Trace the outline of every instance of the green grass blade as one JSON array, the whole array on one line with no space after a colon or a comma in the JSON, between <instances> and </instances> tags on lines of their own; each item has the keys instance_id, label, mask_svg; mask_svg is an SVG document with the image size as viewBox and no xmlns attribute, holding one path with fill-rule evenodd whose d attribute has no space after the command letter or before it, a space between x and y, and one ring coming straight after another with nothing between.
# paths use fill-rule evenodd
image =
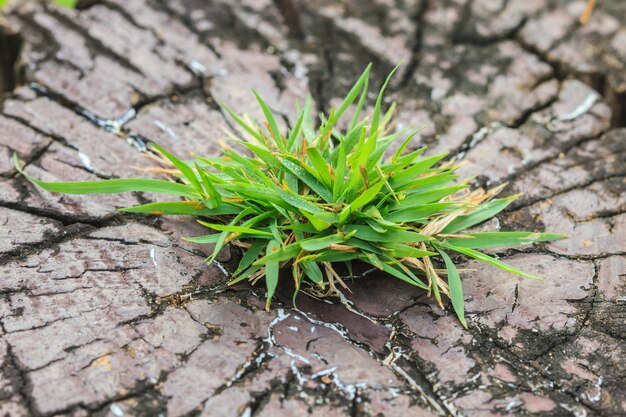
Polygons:
<instances>
[{"instance_id":1,"label":"green grass blade","mask_svg":"<svg viewBox=\"0 0 626 417\"><path fill-rule=\"evenodd\" d=\"M285 158L281 158L280 161L287 170L299 179L324 200L329 203L333 203L333 196L331 191L316 178L312 175L303 167Z\"/></svg>"},{"instance_id":2,"label":"green grass blade","mask_svg":"<svg viewBox=\"0 0 626 417\"><path fill-rule=\"evenodd\" d=\"M464 300L462 284L458 271L456 267L448 255L444 251L437 249L443 259L447 270L447 276L451 302L454 310L459 320L466 329L468 328L464 313Z\"/></svg>"},{"instance_id":3,"label":"green grass blade","mask_svg":"<svg viewBox=\"0 0 626 417\"><path fill-rule=\"evenodd\" d=\"M54 0L54 3L58 4L58 5L72 9L75 8L77 1L78 0Z\"/></svg>"},{"instance_id":4,"label":"green grass blade","mask_svg":"<svg viewBox=\"0 0 626 417\"><path fill-rule=\"evenodd\" d=\"M263 265L269 262L280 262L288 260L294 258L299 255L302 250L298 243L293 243L284 247L280 247L280 248L270 253L255 261L252 265Z\"/></svg>"},{"instance_id":5,"label":"green grass blade","mask_svg":"<svg viewBox=\"0 0 626 417\"><path fill-rule=\"evenodd\" d=\"M347 224L343 226L343 230L349 233L351 232L355 232L354 237L370 242L384 242L407 243L416 243L430 240L430 237L417 233L409 231L388 230L386 233L380 233L375 231L370 227L365 225Z\"/></svg>"},{"instance_id":6,"label":"green grass blade","mask_svg":"<svg viewBox=\"0 0 626 417\"><path fill-rule=\"evenodd\" d=\"M44 189L51 192L70 194L109 194L125 192L146 192L166 194L189 198L199 198L200 196L196 190L191 186L164 180L142 179L117 179L96 181L78 182L46 182L37 180L31 177L30 180Z\"/></svg>"},{"instance_id":7,"label":"green grass blade","mask_svg":"<svg viewBox=\"0 0 626 417\"><path fill-rule=\"evenodd\" d=\"M270 127L270 131L272 136L275 143L278 148L285 152L287 151L284 141L277 123L275 118L271 110L257 92L256 90L253 90L253 94L254 94L263 112Z\"/></svg>"},{"instance_id":8,"label":"green grass blade","mask_svg":"<svg viewBox=\"0 0 626 417\"><path fill-rule=\"evenodd\" d=\"M382 100L384 92L388 84L392 77L399 67L398 64L390 73L383 84L379 92L375 106L374 112L370 129L370 141L378 135L378 131L379 127L381 110Z\"/></svg>"},{"instance_id":9,"label":"green grass blade","mask_svg":"<svg viewBox=\"0 0 626 417\"><path fill-rule=\"evenodd\" d=\"M341 104L337 109L329 118L327 122L324 126L320 132L320 137L324 137L329 134L331 130L336 122L347 109L354 101L361 91L365 83L369 76L369 74L371 67L370 63L351 89L346 97Z\"/></svg>"},{"instance_id":10,"label":"green grass blade","mask_svg":"<svg viewBox=\"0 0 626 417\"><path fill-rule=\"evenodd\" d=\"M321 270L316 262L305 262L300 264L306 276L312 281L317 284L321 284L323 281L323 275Z\"/></svg>"},{"instance_id":11,"label":"green grass blade","mask_svg":"<svg viewBox=\"0 0 626 417\"><path fill-rule=\"evenodd\" d=\"M288 191L286 191L278 187L275 187L275 191L282 200L284 202L291 206L305 211L312 214L325 212L324 209L320 208L319 206L308 201L298 195Z\"/></svg>"},{"instance_id":12,"label":"green grass blade","mask_svg":"<svg viewBox=\"0 0 626 417\"><path fill-rule=\"evenodd\" d=\"M222 234L220 233L216 233L214 234L191 237L182 237L183 240L190 242L201 244L213 244L217 243L220 239Z\"/></svg>"},{"instance_id":13,"label":"green grass blade","mask_svg":"<svg viewBox=\"0 0 626 417\"><path fill-rule=\"evenodd\" d=\"M183 175L198 192L202 194L203 189L198 178L192 168L186 163L182 161L162 148L156 144L151 144L155 149L169 160Z\"/></svg>"},{"instance_id":14,"label":"green grass blade","mask_svg":"<svg viewBox=\"0 0 626 417\"><path fill-rule=\"evenodd\" d=\"M418 249L414 247L399 243L391 242L386 243L382 243L382 247L387 250L388 254L396 258L402 258L409 257L420 258L430 256L434 256L438 254L434 252Z\"/></svg>"},{"instance_id":15,"label":"green grass blade","mask_svg":"<svg viewBox=\"0 0 626 417\"><path fill-rule=\"evenodd\" d=\"M331 187L331 179L328 162L324 159L322 155L318 149L314 147L307 147L307 154L310 160L318 174L322 183L328 187Z\"/></svg>"},{"instance_id":16,"label":"green grass blade","mask_svg":"<svg viewBox=\"0 0 626 417\"><path fill-rule=\"evenodd\" d=\"M254 144L247 142L239 142L244 146L248 148L261 160L276 171L279 172L281 168L281 166L277 158L268 150Z\"/></svg>"},{"instance_id":17,"label":"green grass blade","mask_svg":"<svg viewBox=\"0 0 626 417\"><path fill-rule=\"evenodd\" d=\"M227 106L223 103L220 103L221 107L225 109L229 114L236 122L236 123L257 140L258 142L263 143L265 142L262 137L258 130L255 126L251 126L235 113Z\"/></svg>"},{"instance_id":18,"label":"green grass blade","mask_svg":"<svg viewBox=\"0 0 626 417\"><path fill-rule=\"evenodd\" d=\"M460 247L452 245L445 243L440 243L440 245L446 248L483 262L497 267L511 273L519 275L528 278L536 280L543 280L543 278L532 275L524 272L519 269L512 266L490 256L480 252L473 249Z\"/></svg>"},{"instance_id":19,"label":"green grass blade","mask_svg":"<svg viewBox=\"0 0 626 417\"><path fill-rule=\"evenodd\" d=\"M369 77L370 76L366 77L362 88L360 97L357 103L353 117L348 129L348 131L352 130L358 123L358 119L363 108L367 96L369 85ZM369 70L372 64L370 64L367 69Z\"/></svg>"},{"instance_id":20,"label":"green grass blade","mask_svg":"<svg viewBox=\"0 0 626 417\"><path fill-rule=\"evenodd\" d=\"M251 276L253 274L260 270L263 266L252 266L250 267L233 278L228 284L230 286L240 282Z\"/></svg>"},{"instance_id":21,"label":"green grass blade","mask_svg":"<svg viewBox=\"0 0 626 417\"><path fill-rule=\"evenodd\" d=\"M417 178L400 188L400 190L403 194L410 195L424 192L435 189L440 186L444 186L458 178L458 176L453 174L449 169L444 171L435 173Z\"/></svg>"},{"instance_id":22,"label":"green grass blade","mask_svg":"<svg viewBox=\"0 0 626 417\"><path fill-rule=\"evenodd\" d=\"M223 231L233 233L243 233L251 235L268 236L273 236L271 232L255 229L248 227L229 225L210 223L202 221L197 221L204 226L217 231Z\"/></svg>"},{"instance_id":23,"label":"green grass blade","mask_svg":"<svg viewBox=\"0 0 626 417\"><path fill-rule=\"evenodd\" d=\"M200 194L192 187L188 185L163 180L149 179L116 179L96 181L78 182L47 182L38 180L26 174L21 167L16 153L13 157L14 165L17 171L29 180L47 191L70 194L109 194L125 192L149 192L174 195L189 198L200 198Z\"/></svg>"},{"instance_id":24,"label":"green grass blade","mask_svg":"<svg viewBox=\"0 0 626 417\"><path fill-rule=\"evenodd\" d=\"M314 130L315 124L313 116L312 107L312 98L310 94L306 94L305 103L302 111L303 113L303 118L302 131L306 139L309 143L313 142L315 137L317 136Z\"/></svg>"},{"instance_id":25,"label":"green grass blade","mask_svg":"<svg viewBox=\"0 0 626 417\"><path fill-rule=\"evenodd\" d=\"M320 252L300 258L303 261L314 260L318 262L342 262L354 260L358 259L359 255L355 252L345 252L339 251L329 250Z\"/></svg>"},{"instance_id":26,"label":"green grass blade","mask_svg":"<svg viewBox=\"0 0 626 417\"><path fill-rule=\"evenodd\" d=\"M330 245L335 244L343 243L347 237L344 235L335 234L323 237L306 239L299 242L300 247L304 250L311 252L320 250L328 248Z\"/></svg>"},{"instance_id":27,"label":"green grass blade","mask_svg":"<svg viewBox=\"0 0 626 417\"><path fill-rule=\"evenodd\" d=\"M386 263L382 263L382 270L387 273L394 277L399 279L411 285L416 286L423 289L427 289L426 284L418 282L413 279L397 266L393 265L390 265Z\"/></svg>"},{"instance_id":28,"label":"green grass blade","mask_svg":"<svg viewBox=\"0 0 626 417\"><path fill-rule=\"evenodd\" d=\"M301 136L301 129L302 123L304 119L304 111L300 111L296 123L290 133L287 142L287 151L293 154L297 152L300 148L300 146L295 146L300 144L303 141L297 141Z\"/></svg>"},{"instance_id":29,"label":"green grass blade","mask_svg":"<svg viewBox=\"0 0 626 417\"><path fill-rule=\"evenodd\" d=\"M404 210L393 211L384 218L388 221L400 223L410 222L414 222L421 219L443 211L448 208L458 206L459 203L455 202L445 202L441 203L437 203L425 204L421 206L409 208Z\"/></svg>"},{"instance_id":30,"label":"green grass blade","mask_svg":"<svg viewBox=\"0 0 626 417\"><path fill-rule=\"evenodd\" d=\"M271 301L273 297L278 283L279 273L279 263L276 261L270 261L265 264L265 277L267 292L266 310L270 310ZM280 246L280 243L272 239L267 245L266 254L272 254L279 250Z\"/></svg>"},{"instance_id":31,"label":"green grass blade","mask_svg":"<svg viewBox=\"0 0 626 417\"><path fill-rule=\"evenodd\" d=\"M423 128L419 130L411 133L404 141L401 145L396 151L391 159L391 165L396 165L399 161L402 156L402 154L406 148L410 143L413 139ZM410 153L407 157L409 157L409 163L424 152L428 148L422 147Z\"/></svg>"},{"instance_id":32,"label":"green grass blade","mask_svg":"<svg viewBox=\"0 0 626 417\"><path fill-rule=\"evenodd\" d=\"M525 232L481 232L479 233L469 233L463 235L471 238L466 239L464 238L447 238L446 242L454 246L475 249L494 247L506 247L531 244L534 243L551 241L563 239L568 235L547 233Z\"/></svg>"},{"instance_id":33,"label":"green grass blade","mask_svg":"<svg viewBox=\"0 0 626 417\"><path fill-rule=\"evenodd\" d=\"M519 197L520 194L500 199L496 199L478 207L467 215L460 216L449 224L442 232L446 234L453 234L471 227L491 218L499 213L511 204L515 199Z\"/></svg>"},{"instance_id":34,"label":"green grass blade","mask_svg":"<svg viewBox=\"0 0 626 417\"><path fill-rule=\"evenodd\" d=\"M310 214L302 210L301 213L303 215L309 220L310 224L305 226L309 226L314 230L312 232L304 229L302 227L298 229L293 230L299 230L311 233L320 232L328 229L332 224L316 217L316 215ZM304 226L306 225L299 225Z\"/></svg>"},{"instance_id":35,"label":"green grass blade","mask_svg":"<svg viewBox=\"0 0 626 417\"><path fill-rule=\"evenodd\" d=\"M400 200L399 202L390 204L390 210L401 210L420 206L432 203L437 202L443 198L453 194L467 187L467 185L457 185L454 186L439 188L433 190L411 194Z\"/></svg>"},{"instance_id":36,"label":"green grass blade","mask_svg":"<svg viewBox=\"0 0 626 417\"><path fill-rule=\"evenodd\" d=\"M212 209L219 207L222 201L220 193L218 192L209 176L202 167L195 163L196 168L201 178L205 190L209 197L209 208Z\"/></svg>"},{"instance_id":37,"label":"green grass blade","mask_svg":"<svg viewBox=\"0 0 626 417\"><path fill-rule=\"evenodd\" d=\"M364 192L358 196L355 200L344 208L341 212L339 218L339 222L342 223L346 221L348 217L352 212L357 210L369 203L377 196L384 184L381 180L380 182L372 186Z\"/></svg>"},{"instance_id":38,"label":"green grass blade","mask_svg":"<svg viewBox=\"0 0 626 417\"><path fill-rule=\"evenodd\" d=\"M346 151L345 147L344 142L339 142L339 150L337 164L335 167L335 173L333 183L333 198L336 203L344 191L346 170L347 167L346 162Z\"/></svg>"},{"instance_id":39,"label":"green grass blade","mask_svg":"<svg viewBox=\"0 0 626 417\"><path fill-rule=\"evenodd\" d=\"M398 189L409 184L418 177L426 172L430 168L442 159L446 157L449 153L441 153L443 154L436 155L422 159L402 171L395 174L391 177L390 183L394 189Z\"/></svg>"},{"instance_id":40,"label":"green grass blade","mask_svg":"<svg viewBox=\"0 0 626 417\"><path fill-rule=\"evenodd\" d=\"M235 215L243 210L240 206L224 203L213 209L206 208L197 202L185 201L173 201L171 202L150 203L142 205L123 208L117 210L124 212L152 214L155 215L178 215L201 216L210 216Z\"/></svg>"}]
</instances>

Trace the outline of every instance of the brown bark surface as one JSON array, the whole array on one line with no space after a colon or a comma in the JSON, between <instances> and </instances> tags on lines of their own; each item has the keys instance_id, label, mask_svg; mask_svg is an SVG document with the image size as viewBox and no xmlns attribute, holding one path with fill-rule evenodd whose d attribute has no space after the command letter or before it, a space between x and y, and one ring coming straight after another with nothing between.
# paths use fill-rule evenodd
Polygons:
<instances>
[{"instance_id":1,"label":"brown bark surface","mask_svg":"<svg viewBox=\"0 0 626 417\"><path fill-rule=\"evenodd\" d=\"M10 416L396 416L614 416L626 414L626 144L626 1L600 0L587 27L577 23L586 2L565 0L365 0L361 1L299 0L107 0L80 2L76 11L27 1L10 9L3 19L1 87L7 92L0 111L0 413ZM114 209L163 198L138 192L117 196L72 196L51 194L34 187L12 169L9 156L15 151L33 176L47 180L85 180L133 176L154 163L144 153L147 143L156 142L180 155L216 153L229 122L216 104L219 99L254 119L262 116L249 91L255 87L287 124L293 121L295 103L311 90L317 109L326 110L338 101L368 62L374 62L374 87L378 87L389 69L405 60L390 92L399 105L398 126L426 127L420 140L434 152L450 150L450 158L466 161L461 173L484 187L510 181L506 194L525 193L518 203L483 227L505 230L530 229L570 234L570 239L523 249L495 252L506 261L547 279L536 283L469 261L464 278L469 330L463 330L451 310L440 310L431 299L403 283L375 274L351 283L352 293L328 303L300 296L297 310L291 304L287 288L272 312L263 311L263 288L224 286L240 254L227 248L212 267L202 263L208 248L187 243L178 238L203 233L191 219L119 215Z\"/></svg>"}]
</instances>

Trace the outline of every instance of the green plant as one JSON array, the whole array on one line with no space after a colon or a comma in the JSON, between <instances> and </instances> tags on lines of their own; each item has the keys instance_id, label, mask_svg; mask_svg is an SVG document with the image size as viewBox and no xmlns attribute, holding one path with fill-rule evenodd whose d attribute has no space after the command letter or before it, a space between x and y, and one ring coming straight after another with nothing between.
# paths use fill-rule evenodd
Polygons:
<instances>
[{"instance_id":1,"label":"green plant","mask_svg":"<svg viewBox=\"0 0 626 417\"><path fill-rule=\"evenodd\" d=\"M275 292L281 267L290 267L296 288L294 298L305 282L307 291L332 293L345 284L333 265L344 262L350 272L353 261L360 260L428 292L442 305L442 294L450 297L454 310L465 327L462 286L458 271L448 253L454 252L526 277L539 279L477 250L495 246L508 246L560 239L563 235L526 232L462 232L496 215L518 196L493 199L503 186L487 191L480 189L470 192L467 181L456 183L458 166L447 162L437 166L447 154L424 156L425 148L405 152L416 133L391 132L390 122L395 106L382 113L383 93L392 73L381 88L371 117L359 118L367 96L369 65L341 104L326 116L320 115L320 128L316 130L309 96L299 112L294 126L285 136L269 107L255 91L255 96L266 118L263 128L223 107L242 129L242 139L231 139L233 145L247 150L249 155L225 145L221 156L196 156L192 161L182 161L157 145L153 147L176 172L178 182L150 179L117 179L91 182L57 183L29 179L48 191L78 194L138 191L170 194L186 200L149 204L121 209L125 212L198 216L200 223L216 233L186 239L193 242L215 244L213 254L206 260L211 263L227 242L244 248L245 252L230 284L247 279L255 282L264 277L267 288L267 309ZM351 105L354 112L344 133L336 125ZM402 144L391 156L385 157L390 145L403 138ZM438 270L432 260L444 266ZM16 168L22 172L14 155Z\"/></svg>"},{"instance_id":2,"label":"green plant","mask_svg":"<svg viewBox=\"0 0 626 417\"><path fill-rule=\"evenodd\" d=\"M61 6L70 8L74 8L77 2L77 0L50 0L53 2ZM9 2L6 0L0 0L0 8L1 8L7 4Z\"/></svg>"}]
</instances>

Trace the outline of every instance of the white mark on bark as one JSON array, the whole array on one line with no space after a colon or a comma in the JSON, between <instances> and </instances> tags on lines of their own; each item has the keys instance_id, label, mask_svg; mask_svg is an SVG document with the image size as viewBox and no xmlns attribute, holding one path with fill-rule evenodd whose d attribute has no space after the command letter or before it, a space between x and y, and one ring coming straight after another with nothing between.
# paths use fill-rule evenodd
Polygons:
<instances>
[{"instance_id":1,"label":"white mark on bark","mask_svg":"<svg viewBox=\"0 0 626 417\"><path fill-rule=\"evenodd\" d=\"M79 152L78 155L83 165L88 171L93 172L94 172L94 169L90 159L85 153L81 152Z\"/></svg>"},{"instance_id":2,"label":"white mark on bark","mask_svg":"<svg viewBox=\"0 0 626 417\"><path fill-rule=\"evenodd\" d=\"M206 67L202 64L196 60L192 60L188 65L189 69L194 73L195 76L202 77L206 75Z\"/></svg>"},{"instance_id":3,"label":"white mark on bark","mask_svg":"<svg viewBox=\"0 0 626 417\"><path fill-rule=\"evenodd\" d=\"M599 96L596 92L592 92L586 97L580 105L570 112L556 117L557 121L570 121L575 119L579 117L588 112L595 103L598 100Z\"/></svg>"},{"instance_id":4,"label":"white mark on bark","mask_svg":"<svg viewBox=\"0 0 626 417\"><path fill-rule=\"evenodd\" d=\"M218 261L214 260L213 262L220 270L224 275L228 277L230 274L226 268Z\"/></svg>"},{"instance_id":5,"label":"white mark on bark","mask_svg":"<svg viewBox=\"0 0 626 417\"><path fill-rule=\"evenodd\" d=\"M155 250L156 249L152 248L150 250L150 257L152 261L156 271L157 269L158 271L158 265L155 254Z\"/></svg>"},{"instance_id":6,"label":"white mark on bark","mask_svg":"<svg viewBox=\"0 0 626 417\"><path fill-rule=\"evenodd\" d=\"M177 136L175 132L168 126L159 120L154 120L153 123L156 126L164 132L173 139L177 140Z\"/></svg>"},{"instance_id":7,"label":"white mark on bark","mask_svg":"<svg viewBox=\"0 0 626 417\"><path fill-rule=\"evenodd\" d=\"M124 412L122 408L119 405L115 404L111 404L110 409L110 410L115 416L120 417L124 416Z\"/></svg>"}]
</instances>

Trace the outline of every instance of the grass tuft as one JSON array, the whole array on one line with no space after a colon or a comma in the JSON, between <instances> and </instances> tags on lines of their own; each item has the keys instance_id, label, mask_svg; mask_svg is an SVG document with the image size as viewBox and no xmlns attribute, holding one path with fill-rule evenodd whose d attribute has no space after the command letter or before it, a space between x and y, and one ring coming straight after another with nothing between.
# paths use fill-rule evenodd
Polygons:
<instances>
[{"instance_id":1,"label":"grass tuft","mask_svg":"<svg viewBox=\"0 0 626 417\"><path fill-rule=\"evenodd\" d=\"M461 277L452 260L452 255L459 254L531 279L540 279L479 251L483 248L522 245L561 239L564 235L529 232L464 232L503 211L517 196L495 198L502 188L470 190L467 181L457 183L457 165L441 162L447 154L424 156L425 148L405 152L415 133L394 132L390 123L394 106L385 113L382 109L383 91L391 76L384 82L371 116L360 118L368 90L369 65L341 104L327 115L320 115L320 126L316 130L309 97L299 112L294 129L283 133L271 109L257 92L253 92L266 118L263 128L223 106L241 128L243 139L231 139L249 151L247 155L224 146L223 155L181 160L155 144L153 149L169 162L176 175L177 182L148 179L122 179L72 183L44 182L25 175L14 155L15 167L31 181L49 191L78 194L141 191L163 193L186 199L131 207L121 211L159 215L193 215L211 233L186 240L214 245L214 251L207 261L212 262L226 243L234 244L244 249L244 254L230 284L244 281L266 281L268 310L279 280L280 268L291 268L297 294L301 289L316 296L335 294L344 283L335 267L343 262L350 272L354 261L366 262L394 277L426 291L441 305L443 297L448 297L461 323L466 327ZM351 106L354 111L345 131L336 126ZM397 140L400 149L387 158L388 148Z\"/></svg>"}]
</instances>

